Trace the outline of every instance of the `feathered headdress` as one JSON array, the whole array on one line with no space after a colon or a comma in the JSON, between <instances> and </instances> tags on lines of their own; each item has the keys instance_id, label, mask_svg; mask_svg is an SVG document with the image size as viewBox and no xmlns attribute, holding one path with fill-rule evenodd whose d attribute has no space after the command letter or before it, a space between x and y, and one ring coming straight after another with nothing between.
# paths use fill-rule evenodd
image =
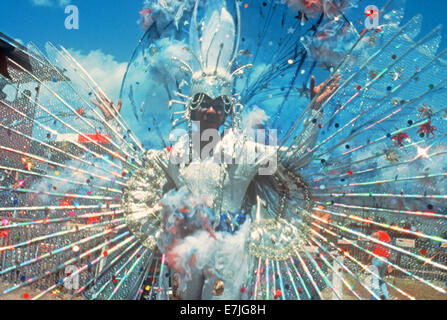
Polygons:
<instances>
[{"instance_id":1,"label":"feathered headdress","mask_svg":"<svg viewBox=\"0 0 447 320\"><path fill-rule=\"evenodd\" d=\"M200 100L206 95L213 99L221 97L225 104L225 112L232 117L232 126L237 126L240 121L239 117L242 107L237 98L233 96L233 79L235 75L242 73L244 69L253 65L245 65L239 68L234 68L234 62L244 51L238 52L241 32L240 27L240 13L237 1L235 4L238 24L236 24L226 5L226 0L208 0L202 21L198 23L197 18L200 0L197 0L195 5L190 24L189 39L189 48L184 48L189 51L192 57L190 64L183 60L176 57L172 58L179 62L184 70L191 74L189 97L177 91L177 96L185 99L184 101L172 100L168 104L181 104L185 106L185 112L175 112L171 118L173 127L188 121L191 128L191 112L200 104ZM176 114L182 114L181 118L174 119Z\"/></svg>"}]
</instances>

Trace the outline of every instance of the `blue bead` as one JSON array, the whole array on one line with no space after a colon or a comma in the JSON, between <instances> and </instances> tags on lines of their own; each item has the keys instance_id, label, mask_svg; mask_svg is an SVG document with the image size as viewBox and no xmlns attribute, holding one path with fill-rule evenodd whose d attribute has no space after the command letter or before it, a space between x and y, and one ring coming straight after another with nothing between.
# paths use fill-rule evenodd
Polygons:
<instances>
[{"instance_id":1,"label":"blue bead","mask_svg":"<svg viewBox=\"0 0 447 320\"><path fill-rule=\"evenodd\" d=\"M246 219L246 218L245 214L241 213L238 213L237 218L237 223L240 225L244 223Z\"/></svg>"}]
</instances>

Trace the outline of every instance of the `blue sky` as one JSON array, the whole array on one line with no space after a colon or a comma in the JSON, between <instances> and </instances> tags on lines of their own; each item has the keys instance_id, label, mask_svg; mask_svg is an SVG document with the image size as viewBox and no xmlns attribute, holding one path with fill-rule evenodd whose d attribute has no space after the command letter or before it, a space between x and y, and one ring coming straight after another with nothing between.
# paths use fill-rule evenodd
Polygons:
<instances>
[{"instance_id":1,"label":"blue sky","mask_svg":"<svg viewBox=\"0 0 447 320\"><path fill-rule=\"evenodd\" d=\"M120 61L128 60L142 34L142 30L137 23L143 0L54 0L0 0L0 31L12 37L21 39L25 42L34 41L40 48L47 41L86 52L97 49L114 56ZM74 4L79 8L80 18L80 30L67 30L64 26L66 15L64 11L66 2Z\"/></svg>"},{"instance_id":2,"label":"blue sky","mask_svg":"<svg viewBox=\"0 0 447 320\"><path fill-rule=\"evenodd\" d=\"M63 46L76 52L76 56L87 69L92 66L96 66L102 61L108 62L109 68L118 68L115 74L115 79L108 77L109 82L118 81L125 66L143 33L143 29L136 23L139 19L139 12L142 8L143 0L0 0L0 31L14 38L19 39L26 43L32 41L42 48L47 41ZM423 14L424 18L423 31L427 32L438 24L445 22L446 18L443 13L447 11L447 0L431 0L427 1L415 0L407 0L407 10L406 19L419 12ZM79 8L80 16L80 30L67 30L64 26L64 22L67 15L64 12L65 6L70 3L75 5ZM118 84L109 89L106 84L104 89L114 96ZM442 46L447 47L447 25L443 32L445 39ZM363 0L362 3L374 4L374 0ZM97 81L103 86L101 79ZM107 77L106 72L101 75Z\"/></svg>"},{"instance_id":3,"label":"blue sky","mask_svg":"<svg viewBox=\"0 0 447 320\"><path fill-rule=\"evenodd\" d=\"M124 61L128 59L142 34L142 30L137 23L143 0L71 0L70 2L78 6L80 13L80 30L65 30L64 23L66 15L64 12L65 4L69 0L0 0L0 31L26 42L32 41L41 47L46 41L83 51L89 51L99 49L116 57L118 61ZM407 17L419 12L424 15L424 29L427 31L438 24L446 21L446 17L443 13L447 12L447 0L431 0L427 1L415 0L407 0ZM447 29L443 32L447 36ZM375 0L370 0L371 5Z\"/></svg>"}]
</instances>

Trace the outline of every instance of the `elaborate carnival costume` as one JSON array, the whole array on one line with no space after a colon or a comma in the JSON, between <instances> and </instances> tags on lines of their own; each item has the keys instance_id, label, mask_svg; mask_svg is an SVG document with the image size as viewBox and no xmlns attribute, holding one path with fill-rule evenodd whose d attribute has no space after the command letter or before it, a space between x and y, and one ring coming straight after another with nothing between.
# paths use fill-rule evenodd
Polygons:
<instances>
[{"instance_id":1,"label":"elaborate carnival costume","mask_svg":"<svg viewBox=\"0 0 447 320\"><path fill-rule=\"evenodd\" d=\"M374 256L366 243L378 243L409 258L412 262L404 266L388 261L398 270L441 293L447 293L440 286L409 271L411 263L426 264L443 271L447 270L445 264L389 243L383 243L352 225L357 222L416 236L430 241L430 251L445 243L445 192L428 182L445 180L441 167L418 175L411 170L424 170L428 158L445 154L444 134L445 65L441 59L446 50L436 55L438 40L437 29L419 40L414 40L420 21L419 15L400 27L401 14L388 1L381 11L383 22L379 30L365 30L359 35L343 13L351 1L316 1L312 4L300 1L249 3L245 6L266 21L256 37L244 36L243 15L239 1L159 1L151 2L151 14L144 17L148 30L128 67L121 94L125 106L120 115L111 105L105 116L88 101L99 88L65 49L46 48L53 63L30 49L38 67L45 66L55 72L54 82L72 80L52 86L19 65L17 69L40 83L48 92L45 103L34 100L35 105L54 121L50 126L38 117L29 120L48 134L76 133L82 138L62 147L45 140L45 136L30 136L12 128L14 134L23 135L49 150L47 159L30 152L15 151L41 167L27 170L2 166L6 169L41 178L27 188L22 185L11 188L18 193L39 193L44 203L32 204L36 199L20 199L22 211L38 220L8 223L1 227L8 231L31 225L44 239L74 236L50 253L63 259L53 267L3 292L7 293L38 281L70 264L88 260L73 273L82 275L95 265L101 265L94 276L86 277L73 296L84 293L85 297L102 299L137 298L146 290L156 299L325 299L325 289L333 293L335 298L343 298L343 289L334 286L330 278L338 276L351 295L364 299L343 277L342 272L348 274L369 293L379 299L359 275L367 266L358 256L347 253L346 244L366 256ZM192 142L196 129L191 117L205 96L223 101L227 128L210 156L198 157ZM341 85L319 106L316 97L308 104L308 89L297 87L297 79L316 71L318 61L330 75L323 88L331 86L340 73ZM261 126L269 131L278 130L278 146L256 141L248 133ZM393 214L411 218L417 229L396 227L379 219ZM25 255L25 261L3 270L2 274L20 268L37 266L49 256L31 258ZM320 17L309 31L295 34L314 14ZM11 251L43 240L37 235L30 243L11 243ZM259 174L271 161L277 165L272 174ZM67 109L75 116L73 123L66 121L61 111ZM175 142L172 129L180 128L186 133ZM94 219L96 223L70 227L69 223ZM46 232L41 228L48 224L67 227ZM382 279L408 299L413 295ZM59 287L59 282L38 293L37 298ZM57 197L66 198L68 205L51 205ZM229 162L215 161L214 153L236 161ZM20 112L20 108L4 101L5 107ZM417 189L417 181L425 181L424 192ZM350 261L338 268L340 255ZM1 212L20 210L12 206L5 206ZM301 11L297 18L290 15L293 8ZM414 141L406 132L418 130ZM254 48L251 52L238 49L244 45ZM275 46L267 55L260 48ZM62 256L71 252L76 252L66 261ZM71 171L81 179L69 179ZM268 34L268 27L281 34ZM15 152L5 145L2 150Z\"/></svg>"}]
</instances>

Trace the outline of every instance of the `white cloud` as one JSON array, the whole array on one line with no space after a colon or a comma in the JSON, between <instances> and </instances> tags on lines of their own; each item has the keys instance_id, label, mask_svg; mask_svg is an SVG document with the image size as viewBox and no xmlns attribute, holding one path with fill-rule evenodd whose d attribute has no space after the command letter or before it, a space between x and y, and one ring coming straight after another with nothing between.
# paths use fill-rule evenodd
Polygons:
<instances>
[{"instance_id":1,"label":"white cloud","mask_svg":"<svg viewBox=\"0 0 447 320\"><path fill-rule=\"evenodd\" d=\"M71 0L31 0L32 4L36 5L37 6L45 6L49 7L56 6L56 5L62 7L70 4L71 2Z\"/></svg>"},{"instance_id":2,"label":"white cloud","mask_svg":"<svg viewBox=\"0 0 447 320\"><path fill-rule=\"evenodd\" d=\"M104 53L100 50L95 50L91 51L87 54L82 53L81 51L70 49L69 52L83 67L95 81L104 92L114 101L118 99L122 81L127 66L127 62L118 62L114 56Z\"/></svg>"},{"instance_id":3,"label":"white cloud","mask_svg":"<svg viewBox=\"0 0 447 320\"><path fill-rule=\"evenodd\" d=\"M37 6L52 6L53 4L51 0L31 0L32 3Z\"/></svg>"},{"instance_id":4,"label":"white cloud","mask_svg":"<svg viewBox=\"0 0 447 320\"><path fill-rule=\"evenodd\" d=\"M71 0L58 0L59 6L66 6L70 4L71 2Z\"/></svg>"}]
</instances>

